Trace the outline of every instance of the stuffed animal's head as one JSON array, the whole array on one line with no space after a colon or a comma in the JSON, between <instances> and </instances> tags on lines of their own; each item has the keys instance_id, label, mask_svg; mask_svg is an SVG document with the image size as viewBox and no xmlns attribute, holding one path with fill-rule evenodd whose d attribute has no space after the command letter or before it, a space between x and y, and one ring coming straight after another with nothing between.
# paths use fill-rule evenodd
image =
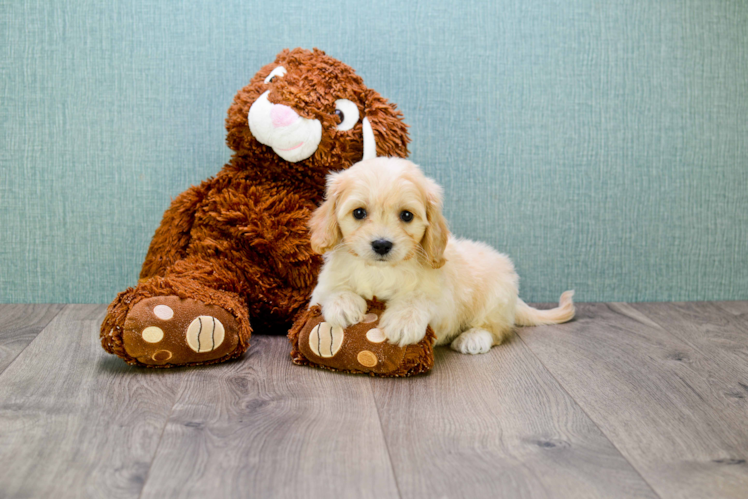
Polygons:
<instances>
[{"instance_id":1,"label":"stuffed animal's head","mask_svg":"<svg viewBox=\"0 0 748 500\"><path fill-rule=\"evenodd\" d=\"M227 121L227 143L238 155L250 157L268 164L266 168L276 168L316 177L332 170L344 169L363 159L378 156L407 157L408 132L401 115L394 105L366 86L352 68L316 49L311 51L297 48L292 50L283 50L272 64L266 65L254 76L248 85L238 92L229 111Z\"/></svg>"}]
</instances>

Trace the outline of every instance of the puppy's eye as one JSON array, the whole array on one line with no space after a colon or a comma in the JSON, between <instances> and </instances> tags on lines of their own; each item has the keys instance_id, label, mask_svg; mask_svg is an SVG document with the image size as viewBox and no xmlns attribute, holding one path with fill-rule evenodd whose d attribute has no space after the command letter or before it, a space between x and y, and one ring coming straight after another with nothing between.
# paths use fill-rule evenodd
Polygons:
<instances>
[{"instance_id":1,"label":"puppy's eye","mask_svg":"<svg viewBox=\"0 0 748 500\"><path fill-rule=\"evenodd\" d=\"M264 83L268 84L275 80L276 77L280 77L284 76L287 72L287 71L283 66L279 66L275 68L274 68L269 75L265 78Z\"/></svg>"},{"instance_id":2,"label":"puppy's eye","mask_svg":"<svg viewBox=\"0 0 748 500\"><path fill-rule=\"evenodd\" d=\"M349 130L355 126L359 119L359 111L357 105L351 101L346 99L339 99L335 101L336 106L335 115L340 119L340 123L336 127L338 130L345 131Z\"/></svg>"},{"instance_id":3,"label":"puppy's eye","mask_svg":"<svg viewBox=\"0 0 748 500\"><path fill-rule=\"evenodd\" d=\"M412 221L414 217L413 213L410 212L406 210L405 210L400 213L400 218L402 221L407 223Z\"/></svg>"},{"instance_id":4,"label":"puppy's eye","mask_svg":"<svg viewBox=\"0 0 748 500\"><path fill-rule=\"evenodd\" d=\"M353 210L353 215L355 219L359 220L363 220L366 216L367 214L365 209L361 208L356 208L358 209Z\"/></svg>"}]
</instances>

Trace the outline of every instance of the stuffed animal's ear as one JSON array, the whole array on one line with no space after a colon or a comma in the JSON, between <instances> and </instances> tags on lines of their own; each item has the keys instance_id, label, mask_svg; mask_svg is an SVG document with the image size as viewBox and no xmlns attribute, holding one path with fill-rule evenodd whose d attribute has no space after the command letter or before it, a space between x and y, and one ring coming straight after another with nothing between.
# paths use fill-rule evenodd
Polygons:
<instances>
[{"instance_id":1,"label":"stuffed animal's ear","mask_svg":"<svg viewBox=\"0 0 748 500\"><path fill-rule=\"evenodd\" d=\"M437 269L443 266L445 262L444 253L447 244L449 233L447 222L442 213L442 201L443 199L442 188L431 179L426 179L426 213L428 225L421 241L421 243L428 261L432 268Z\"/></svg>"},{"instance_id":2,"label":"stuffed animal's ear","mask_svg":"<svg viewBox=\"0 0 748 500\"><path fill-rule=\"evenodd\" d=\"M338 224L336 214L336 207L339 194L337 184L335 180L336 174L331 174L328 179L326 198L322 205L312 214L309 224L310 230L310 237L312 249L319 254L323 254L331 250L341 242L342 238L342 233Z\"/></svg>"},{"instance_id":3,"label":"stuffed animal's ear","mask_svg":"<svg viewBox=\"0 0 748 500\"><path fill-rule=\"evenodd\" d=\"M363 127L364 139L364 160L375 156L384 157L395 157L406 158L409 153L407 146L410 141L408 133L408 127L403 121L403 116L394 103L390 103L375 91L368 89L366 92ZM376 151L376 155L372 153L372 145Z\"/></svg>"}]
</instances>

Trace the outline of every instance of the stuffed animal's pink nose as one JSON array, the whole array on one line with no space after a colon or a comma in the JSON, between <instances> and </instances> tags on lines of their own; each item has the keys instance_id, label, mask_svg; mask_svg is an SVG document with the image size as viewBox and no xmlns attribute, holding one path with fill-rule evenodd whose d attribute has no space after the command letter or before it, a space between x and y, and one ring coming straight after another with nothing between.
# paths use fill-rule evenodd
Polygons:
<instances>
[{"instance_id":1,"label":"stuffed animal's pink nose","mask_svg":"<svg viewBox=\"0 0 748 500\"><path fill-rule=\"evenodd\" d=\"M290 125L296 121L299 117L297 113L291 108L287 106L275 104L271 109L270 116L274 127L282 127Z\"/></svg>"}]
</instances>

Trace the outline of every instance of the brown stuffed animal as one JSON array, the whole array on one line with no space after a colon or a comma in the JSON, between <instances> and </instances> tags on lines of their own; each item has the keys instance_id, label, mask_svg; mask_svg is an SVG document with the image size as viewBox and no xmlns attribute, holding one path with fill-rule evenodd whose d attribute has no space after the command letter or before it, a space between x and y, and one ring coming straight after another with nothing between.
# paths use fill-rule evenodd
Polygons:
<instances>
[{"instance_id":1,"label":"brown stuffed animal","mask_svg":"<svg viewBox=\"0 0 748 500\"><path fill-rule=\"evenodd\" d=\"M385 304L374 299L367 301L367 312L362 321L345 329L334 327L324 321L319 304L315 305L299 315L288 335L293 347L291 355L294 364L312 366L351 373L367 373L373 376L390 377L410 376L427 372L433 367L433 345L436 337L429 326L424 337L419 343L401 347L389 343L378 326L379 319L385 308Z\"/></svg>"},{"instance_id":2,"label":"brown stuffed animal","mask_svg":"<svg viewBox=\"0 0 748 500\"><path fill-rule=\"evenodd\" d=\"M365 157L382 156L407 157L409 137L400 112L376 92L365 87L361 78L348 66L318 50L283 50L272 64L263 67L235 97L226 121L228 146L234 151L232 158L217 175L182 193L172 202L154 236L141 271L139 284L120 293L110 306L101 328L102 347L130 364L157 367L217 363L245 353L252 330L285 335L294 316L307 305L322 259L311 251L307 226L311 213L323 199L326 173L346 168Z\"/></svg>"}]
</instances>

